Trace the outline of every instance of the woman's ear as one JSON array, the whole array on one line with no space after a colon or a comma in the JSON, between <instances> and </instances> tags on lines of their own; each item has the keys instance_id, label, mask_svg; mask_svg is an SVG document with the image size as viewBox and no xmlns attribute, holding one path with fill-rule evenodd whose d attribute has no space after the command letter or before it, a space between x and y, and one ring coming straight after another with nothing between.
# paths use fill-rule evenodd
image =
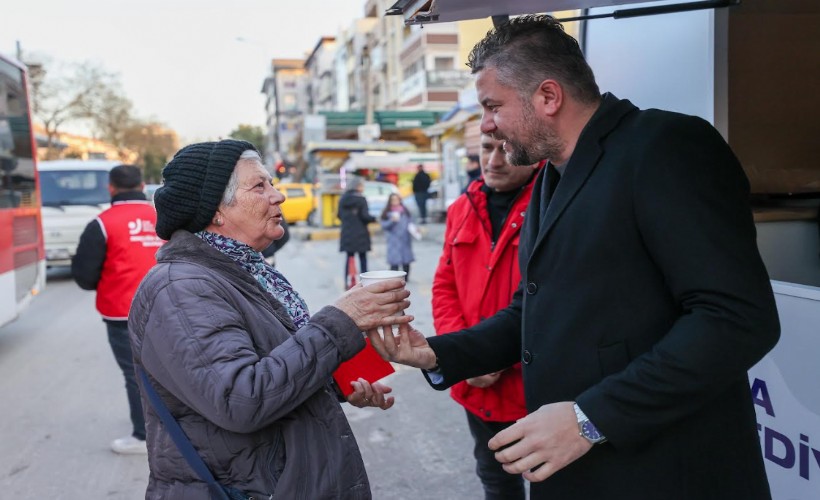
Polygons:
<instances>
[{"instance_id":1,"label":"woman's ear","mask_svg":"<svg viewBox=\"0 0 820 500\"><path fill-rule=\"evenodd\" d=\"M221 226L225 223L224 222L222 215L219 211L217 211L214 216L212 220L212 223L217 226Z\"/></svg>"}]
</instances>

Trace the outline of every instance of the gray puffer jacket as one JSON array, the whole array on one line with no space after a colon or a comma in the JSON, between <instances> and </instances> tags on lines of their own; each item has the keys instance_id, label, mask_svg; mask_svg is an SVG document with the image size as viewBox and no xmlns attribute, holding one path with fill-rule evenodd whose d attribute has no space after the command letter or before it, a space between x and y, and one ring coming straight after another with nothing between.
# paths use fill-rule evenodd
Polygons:
<instances>
[{"instance_id":1,"label":"gray puffer jacket","mask_svg":"<svg viewBox=\"0 0 820 500\"><path fill-rule=\"evenodd\" d=\"M157 254L158 263L144 279L132 303L129 325L135 362L146 370L152 383L218 481L238 489L258 499L371 499L370 486L355 438L329 382L333 371L365 346L361 333L349 317L334 307L323 307L302 329L296 330L285 308L262 289L253 278L237 264L190 233L178 230ZM146 499L209 499L207 487L185 462L148 400L144 396L150 476Z\"/></svg>"}]
</instances>

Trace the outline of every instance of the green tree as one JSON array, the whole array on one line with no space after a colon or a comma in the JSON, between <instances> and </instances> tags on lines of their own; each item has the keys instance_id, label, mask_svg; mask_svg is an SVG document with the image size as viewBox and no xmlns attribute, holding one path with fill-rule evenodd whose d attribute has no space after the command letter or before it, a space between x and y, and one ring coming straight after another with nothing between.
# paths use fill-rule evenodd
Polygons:
<instances>
[{"instance_id":1,"label":"green tree","mask_svg":"<svg viewBox=\"0 0 820 500\"><path fill-rule=\"evenodd\" d=\"M264 150L266 134L263 127L245 124L241 124L229 134L229 137L234 139L247 141L254 145L260 152L264 154Z\"/></svg>"},{"instance_id":2,"label":"green tree","mask_svg":"<svg viewBox=\"0 0 820 500\"><path fill-rule=\"evenodd\" d=\"M125 147L138 153L136 163L142 165L145 181L151 183L158 183L161 179L161 170L179 148L179 140L176 132L155 121L135 121L122 132L122 142Z\"/></svg>"}]
</instances>

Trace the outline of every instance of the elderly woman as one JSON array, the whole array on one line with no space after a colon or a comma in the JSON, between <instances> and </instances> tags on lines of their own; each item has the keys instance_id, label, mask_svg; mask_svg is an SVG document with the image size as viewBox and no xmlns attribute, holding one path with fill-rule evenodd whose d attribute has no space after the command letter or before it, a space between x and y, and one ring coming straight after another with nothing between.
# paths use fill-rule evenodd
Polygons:
<instances>
[{"instance_id":1,"label":"elderly woman","mask_svg":"<svg viewBox=\"0 0 820 500\"><path fill-rule=\"evenodd\" d=\"M147 379L219 484L258 499L370 499L371 493L360 452L331 381L335 369L365 346L362 330L409 321L400 313L410 305L401 280L394 280L352 289L310 317L304 301L279 272L266 264L260 251L282 235L280 205L286 197L275 190L254 146L244 141L225 140L191 145L181 149L163 170L164 184L156 193L157 235L170 241L157 252L157 263L140 286L132 304L129 326L136 367L147 373ZM146 498L183 499L212 498L206 483L188 464L146 395L146 386L141 382L146 421L150 474ZM347 401L357 406L391 407L390 388L359 379Z\"/></svg>"}]
</instances>

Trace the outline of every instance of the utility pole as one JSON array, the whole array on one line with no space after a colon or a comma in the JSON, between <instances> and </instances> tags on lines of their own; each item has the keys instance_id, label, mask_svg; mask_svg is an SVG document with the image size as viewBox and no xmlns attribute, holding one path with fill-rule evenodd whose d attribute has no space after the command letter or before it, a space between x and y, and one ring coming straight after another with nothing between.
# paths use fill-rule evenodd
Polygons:
<instances>
[{"instance_id":1,"label":"utility pole","mask_svg":"<svg viewBox=\"0 0 820 500\"><path fill-rule=\"evenodd\" d=\"M370 125L373 123L374 107L371 84L371 61L369 44L371 43L369 33L366 37L365 45L362 51L362 63L364 72L365 112L365 124Z\"/></svg>"}]
</instances>

